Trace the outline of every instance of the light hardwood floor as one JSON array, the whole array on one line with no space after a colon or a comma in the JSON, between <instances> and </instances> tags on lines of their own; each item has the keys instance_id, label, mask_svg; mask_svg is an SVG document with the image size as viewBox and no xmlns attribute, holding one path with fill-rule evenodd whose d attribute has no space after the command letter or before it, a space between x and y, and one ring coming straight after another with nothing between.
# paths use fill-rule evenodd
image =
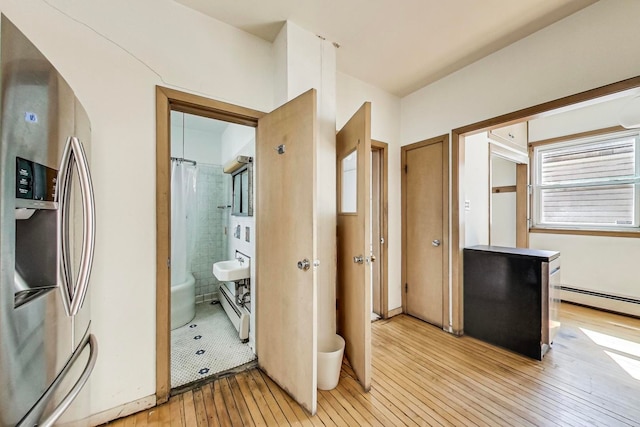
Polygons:
<instances>
[{"instance_id":1,"label":"light hardwood floor","mask_svg":"<svg viewBox=\"0 0 640 427\"><path fill-rule=\"evenodd\" d=\"M562 303L562 327L553 348L541 363L467 337L457 338L427 324L405 315L374 323L372 328L373 366L372 388L370 393L364 393L348 365L343 365L339 386L335 390L318 392L318 415L310 417L263 373L256 369L219 380L174 397L166 404L111 423L115 426L165 425L178 426L312 425L343 426L372 425L378 426L419 425L543 426L548 425L575 426L595 425L610 426L640 426L640 320Z\"/></svg>"}]
</instances>

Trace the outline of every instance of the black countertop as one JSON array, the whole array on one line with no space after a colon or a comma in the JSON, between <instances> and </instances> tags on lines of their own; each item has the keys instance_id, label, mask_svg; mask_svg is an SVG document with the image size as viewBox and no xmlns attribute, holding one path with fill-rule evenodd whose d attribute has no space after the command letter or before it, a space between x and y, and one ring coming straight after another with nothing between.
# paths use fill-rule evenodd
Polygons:
<instances>
[{"instance_id":1,"label":"black countertop","mask_svg":"<svg viewBox=\"0 0 640 427\"><path fill-rule=\"evenodd\" d=\"M527 257L537 258L543 261L551 261L557 258L561 253L557 251L553 251L533 249L523 248L513 248L496 246L480 245L464 248L466 250L470 250L488 252Z\"/></svg>"}]
</instances>

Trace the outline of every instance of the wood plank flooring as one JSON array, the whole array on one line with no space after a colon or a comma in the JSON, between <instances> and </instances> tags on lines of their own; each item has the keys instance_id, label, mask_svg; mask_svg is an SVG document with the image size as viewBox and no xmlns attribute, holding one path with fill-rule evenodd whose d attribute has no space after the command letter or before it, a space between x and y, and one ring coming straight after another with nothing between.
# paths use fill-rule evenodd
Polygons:
<instances>
[{"instance_id":1,"label":"wood plank flooring","mask_svg":"<svg viewBox=\"0 0 640 427\"><path fill-rule=\"evenodd\" d=\"M467 337L457 338L409 316L402 315L373 323L373 385L370 393L364 393L349 366L344 363L339 384L335 390L318 392L318 414L312 418L263 373L256 369L210 383L172 398L168 403L108 424L115 426L161 425L166 426L274 426L278 425L329 426L402 426L406 425L483 426L580 426L591 425L614 426L640 426L640 320L562 303L562 327L553 348L541 363Z\"/></svg>"}]
</instances>

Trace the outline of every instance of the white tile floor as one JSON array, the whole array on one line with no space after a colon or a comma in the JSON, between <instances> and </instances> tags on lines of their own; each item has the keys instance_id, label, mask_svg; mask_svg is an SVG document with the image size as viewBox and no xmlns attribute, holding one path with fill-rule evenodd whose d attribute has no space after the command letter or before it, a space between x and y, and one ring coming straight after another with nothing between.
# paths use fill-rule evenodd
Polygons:
<instances>
[{"instance_id":1,"label":"white tile floor","mask_svg":"<svg viewBox=\"0 0 640 427\"><path fill-rule=\"evenodd\" d=\"M241 342L237 331L232 324L220 304L201 303L196 305L196 314L194 319L186 325L171 331L171 387L175 388L239 366L254 360L256 356L248 345Z\"/></svg>"}]
</instances>

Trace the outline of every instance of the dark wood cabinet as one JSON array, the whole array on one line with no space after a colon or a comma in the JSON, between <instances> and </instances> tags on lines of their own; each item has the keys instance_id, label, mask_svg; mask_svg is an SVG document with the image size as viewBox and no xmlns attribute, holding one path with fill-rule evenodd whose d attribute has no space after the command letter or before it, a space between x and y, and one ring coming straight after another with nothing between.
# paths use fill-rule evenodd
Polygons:
<instances>
[{"instance_id":1,"label":"dark wood cabinet","mask_svg":"<svg viewBox=\"0 0 640 427\"><path fill-rule=\"evenodd\" d=\"M500 346L535 359L540 360L548 349L559 326L557 315L560 269L560 253L555 251L547 251L489 246L475 246L464 249L464 333L468 335L492 344Z\"/></svg>"}]
</instances>

